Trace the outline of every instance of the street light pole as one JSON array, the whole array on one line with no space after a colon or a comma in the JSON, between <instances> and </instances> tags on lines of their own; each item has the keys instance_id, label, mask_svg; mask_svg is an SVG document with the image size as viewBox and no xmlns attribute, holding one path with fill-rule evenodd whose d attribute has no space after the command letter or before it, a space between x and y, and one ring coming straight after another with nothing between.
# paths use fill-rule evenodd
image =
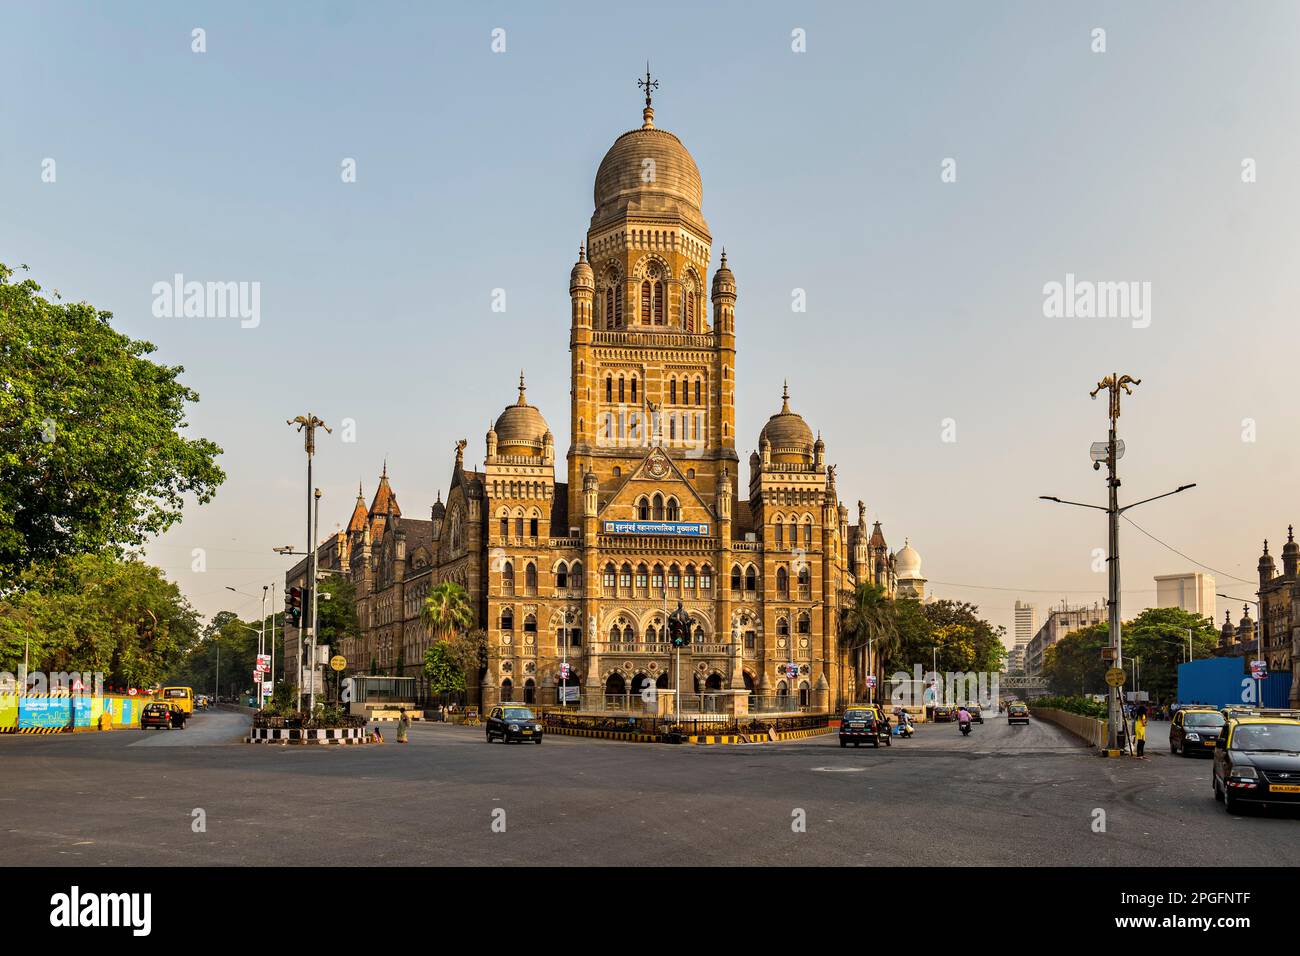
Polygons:
<instances>
[{"instance_id":1,"label":"street light pole","mask_svg":"<svg viewBox=\"0 0 1300 956\"><path fill-rule=\"evenodd\" d=\"M318 487L314 492L314 513L312 523L312 530L310 560L311 594L311 616L309 672L311 684L309 690L309 712L314 712L315 696L315 682L316 664L318 591L317 583L318 571L318 551L316 547L316 537L318 530L320 497L323 495Z\"/></svg>"},{"instance_id":2,"label":"street light pole","mask_svg":"<svg viewBox=\"0 0 1300 956\"><path fill-rule=\"evenodd\" d=\"M1187 490L1196 484L1183 485L1172 491L1120 507L1118 501L1118 489L1121 483L1117 471L1117 463L1123 452L1123 446L1117 436L1117 420L1120 416L1121 394L1132 394L1132 386L1141 384L1141 380L1114 372L1102 380L1089 394L1094 400L1103 389L1109 392L1108 412L1109 426L1107 443L1094 445L1092 454L1094 470L1099 470L1103 459L1107 465L1108 503L1106 507L1090 504L1064 500L1054 496L1039 496L1043 500L1106 511L1108 518L1108 607L1109 645L1113 657L1111 667L1123 669L1120 596L1121 590L1118 519L1123 512L1139 505ZM1123 722L1122 689L1116 686L1108 693L1108 750L1118 750L1120 728Z\"/></svg>"},{"instance_id":3,"label":"street light pole","mask_svg":"<svg viewBox=\"0 0 1300 956\"><path fill-rule=\"evenodd\" d=\"M304 434L304 447L307 458L307 535L308 555L314 555L315 530L313 520L313 499L312 466L315 449L315 430L323 427L328 434L333 432L325 422L310 412L285 422L289 425L298 425L296 430ZM308 564L311 602L304 601L304 618L299 629L298 654L298 708L301 709L303 661L303 652L307 645L307 638L313 637L315 625L314 612L308 620L309 611L313 608L316 589L314 560L309 559ZM309 692L309 701L313 698ZM314 676L314 668L310 673Z\"/></svg>"}]
</instances>

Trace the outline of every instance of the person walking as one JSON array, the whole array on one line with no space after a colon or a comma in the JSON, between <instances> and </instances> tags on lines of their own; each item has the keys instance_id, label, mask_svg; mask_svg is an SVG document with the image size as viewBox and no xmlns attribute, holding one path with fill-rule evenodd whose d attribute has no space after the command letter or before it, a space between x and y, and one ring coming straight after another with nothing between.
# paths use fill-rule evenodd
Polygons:
<instances>
[{"instance_id":1,"label":"person walking","mask_svg":"<svg viewBox=\"0 0 1300 956\"><path fill-rule=\"evenodd\" d=\"M408 730L411 723L410 717L403 706L400 711L396 737L396 741L403 744L407 743Z\"/></svg>"}]
</instances>

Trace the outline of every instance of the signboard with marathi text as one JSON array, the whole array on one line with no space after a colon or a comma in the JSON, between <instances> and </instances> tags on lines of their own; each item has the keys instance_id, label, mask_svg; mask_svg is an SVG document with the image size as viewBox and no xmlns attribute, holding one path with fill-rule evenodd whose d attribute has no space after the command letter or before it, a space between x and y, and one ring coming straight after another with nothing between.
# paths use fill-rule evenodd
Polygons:
<instances>
[{"instance_id":1,"label":"signboard with marathi text","mask_svg":"<svg viewBox=\"0 0 1300 956\"><path fill-rule=\"evenodd\" d=\"M670 536L708 537L710 532L708 523L702 522L650 521L631 520L627 521L607 520L602 523L602 533L609 534L651 535Z\"/></svg>"}]
</instances>

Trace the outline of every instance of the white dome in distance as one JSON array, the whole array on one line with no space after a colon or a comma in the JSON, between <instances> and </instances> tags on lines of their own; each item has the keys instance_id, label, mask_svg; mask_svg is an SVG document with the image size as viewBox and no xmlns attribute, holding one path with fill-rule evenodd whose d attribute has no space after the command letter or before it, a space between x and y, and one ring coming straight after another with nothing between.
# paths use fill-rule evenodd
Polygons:
<instances>
[{"instance_id":1,"label":"white dome in distance","mask_svg":"<svg viewBox=\"0 0 1300 956\"><path fill-rule=\"evenodd\" d=\"M920 579L922 560L920 554L910 546L910 542L905 538L905 546L895 555L895 572L898 580L907 580Z\"/></svg>"}]
</instances>

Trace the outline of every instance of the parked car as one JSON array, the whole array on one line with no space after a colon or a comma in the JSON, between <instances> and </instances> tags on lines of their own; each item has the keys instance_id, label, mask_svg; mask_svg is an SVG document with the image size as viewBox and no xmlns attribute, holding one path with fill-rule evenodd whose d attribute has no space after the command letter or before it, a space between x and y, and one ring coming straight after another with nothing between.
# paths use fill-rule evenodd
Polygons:
<instances>
[{"instance_id":1,"label":"parked car","mask_svg":"<svg viewBox=\"0 0 1300 956\"><path fill-rule=\"evenodd\" d=\"M1225 725L1224 715L1210 708L1181 708L1172 718L1169 735L1170 754L1179 754L1185 757L1198 752L1212 755L1216 740Z\"/></svg>"},{"instance_id":2,"label":"parked car","mask_svg":"<svg viewBox=\"0 0 1300 956\"><path fill-rule=\"evenodd\" d=\"M945 705L938 705L934 708L933 717L934 722L951 722L955 716L955 708Z\"/></svg>"},{"instance_id":3,"label":"parked car","mask_svg":"<svg viewBox=\"0 0 1300 956\"><path fill-rule=\"evenodd\" d=\"M543 727L529 707L516 705L502 705L492 708L485 723L486 740L490 744L495 736L508 744L511 740L541 744L543 737Z\"/></svg>"},{"instance_id":4,"label":"parked car","mask_svg":"<svg viewBox=\"0 0 1300 956\"><path fill-rule=\"evenodd\" d=\"M1213 752L1212 786L1215 798L1223 802L1228 813L1237 813L1245 803L1262 804L1300 803L1300 719L1270 716L1266 717L1236 717L1229 719L1216 741Z\"/></svg>"},{"instance_id":5,"label":"parked car","mask_svg":"<svg viewBox=\"0 0 1300 956\"><path fill-rule=\"evenodd\" d=\"M847 747L851 742L855 747L864 742L870 743L874 748L879 748L882 741L888 746L892 746L888 722L878 705L867 704L848 707L841 718L839 732L839 742L841 747Z\"/></svg>"},{"instance_id":6,"label":"parked car","mask_svg":"<svg viewBox=\"0 0 1300 956\"><path fill-rule=\"evenodd\" d=\"M1026 704L1019 702L1013 702L1008 704L1006 712L1008 725L1016 723L1023 723L1027 725L1030 721L1030 716L1029 709Z\"/></svg>"}]
</instances>

